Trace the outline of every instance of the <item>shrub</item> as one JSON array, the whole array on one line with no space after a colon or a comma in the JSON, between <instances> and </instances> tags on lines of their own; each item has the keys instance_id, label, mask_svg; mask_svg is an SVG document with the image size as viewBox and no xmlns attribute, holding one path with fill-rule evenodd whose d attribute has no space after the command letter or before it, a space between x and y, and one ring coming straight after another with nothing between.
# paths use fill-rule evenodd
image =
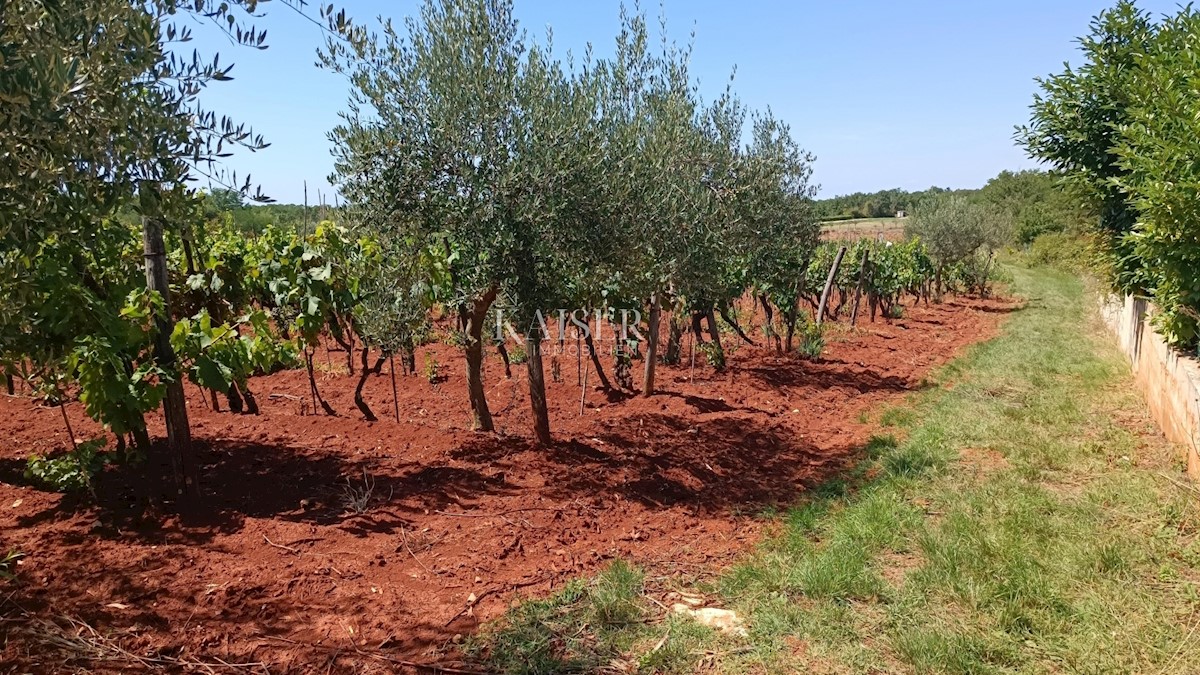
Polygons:
<instances>
[{"instance_id":1,"label":"shrub","mask_svg":"<svg viewBox=\"0 0 1200 675\"><path fill-rule=\"evenodd\" d=\"M1172 345L1195 348L1200 341L1200 240L1196 235L1200 214L1200 165L1195 161L1200 154L1200 103L1196 95L1196 75L1200 67L1200 14L1188 5L1177 16L1166 18L1132 70L1129 86L1131 124L1124 128L1115 149L1124 172L1118 183L1139 215L1132 231L1122 241L1133 244L1132 258L1138 262L1135 285L1152 295L1158 310L1153 317L1155 327Z\"/></svg>"},{"instance_id":2,"label":"shrub","mask_svg":"<svg viewBox=\"0 0 1200 675\"><path fill-rule=\"evenodd\" d=\"M993 282L1004 281L1002 270L990 252L986 253L981 250L965 259L953 268L950 275L950 282L953 287L961 289L966 292L985 297L989 294Z\"/></svg>"},{"instance_id":3,"label":"shrub","mask_svg":"<svg viewBox=\"0 0 1200 675\"><path fill-rule=\"evenodd\" d=\"M925 200L919 204L906 228L906 235L920 239L925 245L936 269L937 295L941 294L955 267L982 251L987 255L1008 240L1012 228L1010 219L1000 211L969 202L965 197L953 195Z\"/></svg>"},{"instance_id":4,"label":"shrub","mask_svg":"<svg viewBox=\"0 0 1200 675\"><path fill-rule=\"evenodd\" d=\"M428 382L432 384L437 384L440 380L440 366L435 356L431 352L426 352L424 356L424 366L423 373Z\"/></svg>"},{"instance_id":5,"label":"shrub","mask_svg":"<svg viewBox=\"0 0 1200 675\"><path fill-rule=\"evenodd\" d=\"M706 361L710 366L719 371L725 367L725 354L723 350L718 347L716 343L712 342L706 342L698 344L699 350L705 355Z\"/></svg>"},{"instance_id":6,"label":"shrub","mask_svg":"<svg viewBox=\"0 0 1200 675\"><path fill-rule=\"evenodd\" d=\"M509 359L511 364L522 364L526 362L528 357L525 347L522 345L516 345L509 349L508 348Z\"/></svg>"},{"instance_id":7,"label":"shrub","mask_svg":"<svg viewBox=\"0 0 1200 675\"><path fill-rule=\"evenodd\" d=\"M25 476L31 479L35 479L59 491L70 492L86 490L91 491L94 477L110 459L101 452L105 444L104 438L97 438L79 444L75 449L55 457L32 456L28 459Z\"/></svg>"},{"instance_id":8,"label":"shrub","mask_svg":"<svg viewBox=\"0 0 1200 675\"><path fill-rule=\"evenodd\" d=\"M1065 227L1064 223L1054 218L1054 214L1040 204L1036 204L1029 207L1017 217L1014 236L1017 242L1023 244L1029 244L1041 235L1062 232Z\"/></svg>"},{"instance_id":9,"label":"shrub","mask_svg":"<svg viewBox=\"0 0 1200 675\"><path fill-rule=\"evenodd\" d=\"M802 325L798 327L799 342L797 353L802 357L806 359L814 359L819 358L825 348L824 329L822 326L815 323L806 321Z\"/></svg>"},{"instance_id":10,"label":"shrub","mask_svg":"<svg viewBox=\"0 0 1200 675\"><path fill-rule=\"evenodd\" d=\"M1079 40L1082 64L1040 81L1042 91L1035 98L1031 123L1018 134L1030 155L1053 165L1099 217L1094 230L1098 265L1117 291L1151 296L1158 310L1153 318L1156 329L1175 347L1194 349L1200 341L1200 247L1194 231L1200 216L1200 165L1193 160L1200 152L1200 102L1195 95L1195 77L1200 61L1197 38L1200 33L1200 14L1189 5L1158 21L1130 0L1124 0L1093 19L1089 33Z\"/></svg>"},{"instance_id":11,"label":"shrub","mask_svg":"<svg viewBox=\"0 0 1200 675\"><path fill-rule=\"evenodd\" d=\"M1090 241L1086 238L1065 232L1053 232L1040 235L1033 240L1026 253L1026 258L1031 264L1051 266L1071 271L1080 271L1089 267L1091 258Z\"/></svg>"},{"instance_id":12,"label":"shrub","mask_svg":"<svg viewBox=\"0 0 1200 675\"><path fill-rule=\"evenodd\" d=\"M1019 171L1003 171L989 181L978 193L981 201L1008 215L1014 223L1013 237L1018 244L1027 245L1041 234L1082 229L1088 221L1086 209L1064 189L1062 178L1059 174L1035 169Z\"/></svg>"},{"instance_id":13,"label":"shrub","mask_svg":"<svg viewBox=\"0 0 1200 675\"><path fill-rule=\"evenodd\" d=\"M24 557L23 553L13 550L11 550L0 558L0 579L7 580L13 580L15 577L15 568L20 559Z\"/></svg>"}]
</instances>

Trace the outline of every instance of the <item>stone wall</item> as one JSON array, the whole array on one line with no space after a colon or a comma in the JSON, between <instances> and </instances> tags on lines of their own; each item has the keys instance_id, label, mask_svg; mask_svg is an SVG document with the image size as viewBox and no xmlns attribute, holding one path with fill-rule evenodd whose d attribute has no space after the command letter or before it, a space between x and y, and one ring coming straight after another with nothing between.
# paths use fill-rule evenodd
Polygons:
<instances>
[{"instance_id":1,"label":"stone wall","mask_svg":"<svg viewBox=\"0 0 1200 675\"><path fill-rule=\"evenodd\" d=\"M1154 418L1169 440L1181 445L1186 450L1188 476L1200 481L1200 360L1172 349L1154 332L1149 320L1155 308L1147 300L1128 296L1123 299L1111 295L1101 306L1102 319L1116 336L1120 348L1130 361L1136 382L1146 401Z\"/></svg>"}]
</instances>

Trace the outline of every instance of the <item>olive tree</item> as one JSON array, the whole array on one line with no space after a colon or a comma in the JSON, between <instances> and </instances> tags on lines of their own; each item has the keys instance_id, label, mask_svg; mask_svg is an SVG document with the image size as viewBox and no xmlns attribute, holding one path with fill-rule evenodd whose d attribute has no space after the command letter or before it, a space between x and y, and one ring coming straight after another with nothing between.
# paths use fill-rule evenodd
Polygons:
<instances>
[{"instance_id":1,"label":"olive tree","mask_svg":"<svg viewBox=\"0 0 1200 675\"><path fill-rule=\"evenodd\" d=\"M432 301L428 283L421 267L423 262L421 252L393 240L390 248L381 250L371 268L362 273L359 303L354 307L353 328L363 342L361 354L361 370L355 392L355 403L368 421L375 421L375 416L363 399L362 393L369 375L372 371L379 372L385 359L393 359L393 383L395 378L394 357L400 356L406 373L415 373L415 351L417 346L425 342L431 329L429 312ZM368 367L368 353L370 348L378 349L379 359L373 368Z\"/></svg>"},{"instance_id":2,"label":"olive tree","mask_svg":"<svg viewBox=\"0 0 1200 675\"><path fill-rule=\"evenodd\" d=\"M696 86L689 73L690 47L677 47L664 38L662 52L651 52L645 16L624 14L613 60L600 63L606 144L606 201L610 210L612 240L620 245L621 265L605 279L606 302L621 309L647 310L648 326L642 394L653 394L660 318L664 305L673 307L675 316L691 309L698 332L700 318L712 319L711 310L724 285L725 236L731 224L729 203L734 192L729 185L738 174L733 168L740 140L741 108L729 92L706 108L698 98ZM709 324L716 339L716 324Z\"/></svg>"},{"instance_id":3,"label":"olive tree","mask_svg":"<svg viewBox=\"0 0 1200 675\"><path fill-rule=\"evenodd\" d=\"M536 436L541 443L551 442L540 346L547 336L543 318L571 294L568 268L584 267L595 251L589 232L600 226L596 196L602 179L594 77L565 70L549 44L531 46L513 16L511 3L500 0L429 0L401 34L389 21L378 38L360 26L340 24L343 40L331 40L322 57L325 65L348 75L355 88L345 123L334 130L337 180L352 207L373 215L366 222L383 243L408 240L420 247L441 247L445 274L437 274L458 312L474 427L489 432L494 426L483 387L482 362L490 309L500 300L529 343L527 362Z\"/></svg>"},{"instance_id":4,"label":"olive tree","mask_svg":"<svg viewBox=\"0 0 1200 675\"><path fill-rule=\"evenodd\" d=\"M546 398L542 343L551 337L548 324L555 309L565 307L575 297L572 270L589 271L609 252L597 238L605 226L601 187L606 177L600 170L604 153L602 129L597 122L598 87L586 61L582 73L572 73L555 59L548 39L547 45L532 45L518 81L516 101L517 117L510 171L506 174L501 200L510 214L515 243L511 250L509 273L501 280L501 290L524 337L535 438L544 445L552 441Z\"/></svg>"},{"instance_id":5,"label":"olive tree","mask_svg":"<svg viewBox=\"0 0 1200 675\"><path fill-rule=\"evenodd\" d=\"M755 288L768 319L768 332L775 308L780 312L786 335L786 351L790 352L800 311L800 301L804 292L804 271L808 268L819 240L820 226L812 201L817 187L811 184L813 156L801 149L792 137L790 128L768 112L753 117L752 138L745 170L749 186L739 204L742 225L738 232L738 246L744 253L748 280ZM784 352L784 342L776 335L777 348Z\"/></svg>"},{"instance_id":6,"label":"olive tree","mask_svg":"<svg viewBox=\"0 0 1200 675\"><path fill-rule=\"evenodd\" d=\"M944 291L950 269L974 256L983 249L988 255L1006 240L1008 235L1004 220L999 213L989 210L986 206L974 203L961 195L948 195L928 198L917 205L905 228L906 236L920 239L926 246L935 268L935 295L939 301Z\"/></svg>"},{"instance_id":7,"label":"olive tree","mask_svg":"<svg viewBox=\"0 0 1200 675\"><path fill-rule=\"evenodd\" d=\"M715 314L718 307L724 309L747 288L745 260L735 245L734 236L741 228L737 202L749 188L748 173L743 166L745 158L740 145L746 112L728 87L724 94L699 111L691 162L697 170L690 183L694 195L690 220L680 231L677 254L676 284L691 311L693 331L705 350L711 365L721 371L725 366L725 355ZM701 320L707 323L710 342L704 345L699 327Z\"/></svg>"},{"instance_id":8,"label":"olive tree","mask_svg":"<svg viewBox=\"0 0 1200 675\"><path fill-rule=\"evenodd\" d=\"M501 199L511 170L518 119L515 98L525 48L509 3L498 0L425 1L418 16L406 20L402 30L387 20L378 36L360 25L340 23L341 39L331 39L321 56L323 65L348 76L354 88L343 124L332 130L336 158L334 179L351 205L377 200L397 217L377 220L379 239L407 239L444 248L449 292L461 332L473 426L490 432L494 427L484 390L482 372L485 323L520 244L512 212Z\"/></svg>"}]
</instances>

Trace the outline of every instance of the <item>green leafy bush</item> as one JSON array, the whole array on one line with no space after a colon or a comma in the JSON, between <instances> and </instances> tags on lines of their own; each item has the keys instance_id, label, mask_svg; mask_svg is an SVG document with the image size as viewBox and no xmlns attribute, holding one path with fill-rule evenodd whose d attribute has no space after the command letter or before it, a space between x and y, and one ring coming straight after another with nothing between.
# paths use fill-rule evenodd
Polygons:
<instances>
[{"instance_id":1,"label":"green leafy bush","mask_svg":"<svg viewBox=\"0 0 1200 675\"><path fill-rule=\"evenodd\" d=\"M11 580L15 578L15 568L20 559L24 557L24 554L18 551L10 550L4 556L0 557L0 579Z\"/></svg>"},{"instance_id":2,"label":"green leafy bush","mask_svg":"<svg viewBox=\"0 0 1200 675\"><path fill-rule=\"evenodd\" d=\"M1039 236L1033 240L1024 256L1031 264L1044 265L1074 271L1080 271L1090 267L1092 256L1090 244L1087 238L1065 232L1051 232Z\"/></svg>"},{"instance_id":3,"label":"green leafy bush","mask_svg":"<svg viewBox=\"0 0 1200 675\"><path fill-rule=\"evenodd\" d=\"M813 322L809 321L805 321L798 331L800 340L799 338L797 353L806 359L814 359L819 358L825 348L824 327Z\"/></svg>"},{"instance_id":4,"label":"green leafy bush","mask_svg":"<svg viewBox=\"0 0 1200 675\"><path fill-rule=\"evenodd\" d=\"M703 353L706 359L706 363L718 371L723 370L726 364L724 351L714 342L710 341L697 344L698 349Z\"/></svg>"},{"instance_id":5,"label":"green leafy bush","mask_svg":"<svg viewBox=\"0 0 1200 675\"><path fill-rule=\"evenodd\" d=\"M1032 169L1021 171L1003 171L989 181L978 193L981 201L1007 214L1014 223L1013 237L1016 243L1027 245L1040 235L1052 232L1081 231L1089 219L1087 212L1075 197L1063 188L1063 177L1056 173Z\"/></svg>"},{"instance_id":6,"label":"green leafy bush","mask_svg":"<svg viewBox=\"0 0 1200 675\"><path fill-rule=\"evenodd\" d=\"M292 368L299 365L298 355L293 342L280 340L274 335L265 312L257 310L240 318L231 324L214 325L207 310L202 310L195 318L178 321L171 337L172 346L183 362L190 379L199 386L228 394L235 385L249 406L249 412L256 413L257 408L248 386L248 380L252 375L268 373L283 368Z\"/></svg>"},{"instance_id":7,"label":"green leafy bush","mask_svg":"<svg viewBox=\"0 0 1200 675\"><path fill-rule=\"evenodd\" d=\"M525 347L522 345L515 345L508 350L510 363L515 364L522 364L526 362L528 357Z\"/></svg>"},{"instance_id":8,"label":"green leafy bush","mask_svg":"<svg viewBox=\"0 0 1200 675\"><path fill-rule=\"evenodd\" d=\"M1139 216L1131 232L1122 237L1139 267L1135 283L1151 294L1158 310L1153 317L1156 329L1174 345L1195 347L1200 340L1200 238L1196 237L1200 214L1200 119L1200 99L1196 91L1200 62L1200 13L1189 6L1163 21L1132 70L1128 89L1130 123L1123 127L1115 148L1123 173L1118 180Z\"/></svg>"},{"instance_id":9,"label":"green leafy bush","mask_svg":"<svg viewBox=\"0 0 1200 675\"><path fill-rule=\"evenodd\" d=\"M56 457L33 456L28 459L25 476L30 479L35 479L57 490L65 492L92 491L94 478L109 461L109 456L101 452L106 444L103 438L97 438L79 444L74 449Z\"/></svg>"},{"instance_id":10,"label":"green leafy bush","mask_svg":"<svg viewBox=\"0 0 1200 675\"><path fill-rule=\"evenodd\" d=\"M985 297L990 293L995 282L1002 282L1007 280L1004 271L996 261L994 254L978 251L956 265L950 270L948 282L949 287L969 293Z\"/></svg>"},{"instance_id":11,"label":"green leafy bush","mask_svg":"<svg viewBox=\"0 0 1200 675\"><path fill-rule=\"evenodd\" d=\"M1196 73L1200 71L1200 15L1190 5L1157 21L1129 0L1123 0L1096 17L1089 33L1080 40L1083 64L1038 82L1043 90L1035 98L1031 124L1021 131L1021 140L1033 156L1053 164L1100 218L1094 231L1100 265L1117 291L1149 295L1159 310L1153 315L1156 328L1172 345L1194 349L1200 341L1200 240L1196 236L1196 223L1200 221L1200 165L1193 159L1200 155L1200 97L1196 97Z\"/></svg>"}]
</instances>

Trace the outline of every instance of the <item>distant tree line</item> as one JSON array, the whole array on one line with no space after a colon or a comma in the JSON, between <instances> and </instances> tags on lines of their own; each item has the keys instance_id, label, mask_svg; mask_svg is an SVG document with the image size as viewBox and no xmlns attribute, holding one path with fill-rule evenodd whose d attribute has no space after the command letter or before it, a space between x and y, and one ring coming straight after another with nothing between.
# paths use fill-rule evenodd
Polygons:
<instances>
[{"instance_id":1,"label":"distant tree line","mask_svg":"<svg viewBox=\"0 0 1200 675\"><path fill-rule=\"evenodd\" d=\"M1041 234L1068 231L1080 231L1087 221L1088 209L1079 198L1063 189L1061 175L1035 169L1019 171L1003 171L979 189L953 189L937 187L911 192L899 189L891 189L870 193L859 192L815 201L815 207L819 218L824 222L864 218L892 218L900 212L911 215L922 202L956 196L971 202L995 208L1012 220L1012 236L1017 244L1029 244Z\"/></svg>"},{"instance_id":2,"label":"distant tree line","mask_svg":"<svg viewBox=\"0 0 1200 675\"><path fill-rule=\"evenodd\" d=\"M260 203L247 202L239 191L218 188L204 194L203 217L210 222L217 218L228 219L228 225L237 231L251 235L261 234L269 226L292 232L303 233L306 228L310 231L322 220L338 220L334 215L337 209L326 204L306 205L302 204Z\"/></svg>"},{"instance_id":3,"label":"distant tree line","mask_svg":"<svg viewBox=\"0 0 1200 675\"><path fill-rule=\"evenodd\" d=\"M813 201L818 219L826 222L862 218L891 218L901 211L910 216L922 201L959 195L971 202L996 208L1011 219L1013 244L1028 245L1041 235L1061 232L1080 233L1087 229L1091 211L1077 195L1064 189L1062 176L1048 171L1031 169L1018 171L1002 171L979 189L955 189L934 187L921 191L908 192L897 188L870 193L861 192ZM323 220L339 221L341 209L325 205L313 205L247 202L236 190L216 189L204 195L204 217L210 221L220 218L228 220L227 226L246 234L259 235L270 225L289 232L303 233L307 222L310 229Z\"/></svg>"},{"instance_id":4,"label":"distant tree line","mask_svg":"<svg viewBox=\"0 0 1200 675\"><path fill-rule=\"evenodd\" d=\"M929 196L953 192L948 188L932 187L923 191L910 192L896 188L870 193L858 192L815 201L818 216L825 221L867 218L886 218L895 217L899 211L910 212L918 202Z\"/></svg>"}]
</instances>

